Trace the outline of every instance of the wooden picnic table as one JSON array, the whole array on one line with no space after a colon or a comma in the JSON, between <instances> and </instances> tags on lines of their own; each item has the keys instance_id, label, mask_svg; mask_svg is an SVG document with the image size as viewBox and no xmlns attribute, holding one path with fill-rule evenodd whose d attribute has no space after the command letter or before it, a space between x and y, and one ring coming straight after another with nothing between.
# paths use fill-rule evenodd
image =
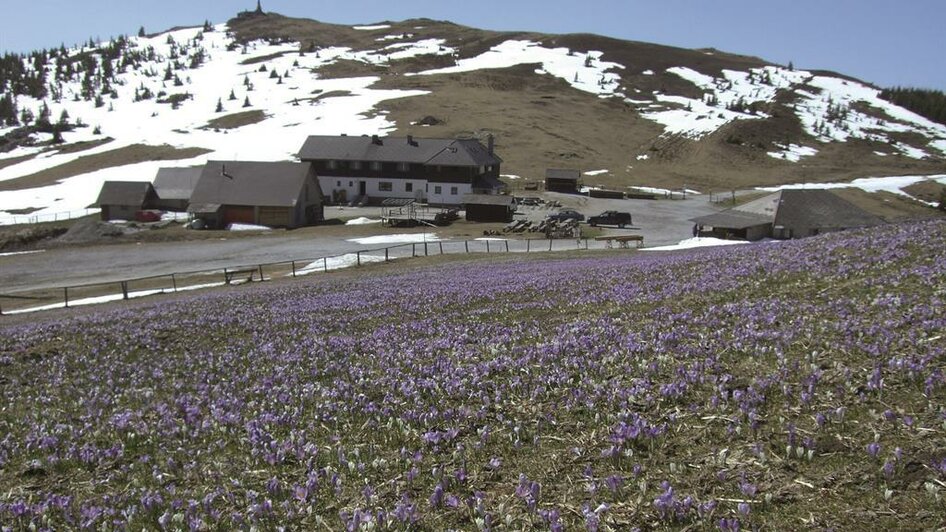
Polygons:
<instances>
[{"instance_id":1,"label":"wooden picnic table","mask_svg":"<svg viewBox=\"0 0 946 532\"><path fill-rule=\"evenodd\" d=\"M619 248L629 249L629 242L635 242L638 249L643 245L643 235L635 234L630 235L611 235L594 237L596 241L604 241L606 245L606 248L610 249L614 247L614 243L617 241Z\"/></svg>"}]
</instances>

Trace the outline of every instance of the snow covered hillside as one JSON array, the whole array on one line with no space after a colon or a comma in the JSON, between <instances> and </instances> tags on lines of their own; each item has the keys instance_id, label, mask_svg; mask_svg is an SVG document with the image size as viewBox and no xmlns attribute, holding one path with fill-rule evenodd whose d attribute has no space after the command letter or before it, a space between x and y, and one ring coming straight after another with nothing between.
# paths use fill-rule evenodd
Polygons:
<instances>
[{"instance_id":1,"label":"snow covered hillside","mask_svg":"<svg viewBox=\"0 0 946 532\"><path fill-rule=\"evenodd\" d=\"M18 95L13 99L21 122L40 119L71 125L60 134L66 146L92 141L90 149L61 151L48 143L53 133L32 133L32 141L0 154L0 224L15 222L14 215L45 215L82 210L95 201L103 180L151 181L159 167L200 165L209 159L292 160L308 134L385 135L407 125L395 123L379 103L429 94L424 88L380 88L377 75L326 75L326 68L351 63L382 69L424 58L441 58L449 66L404 72L408 80L534 64L534 75L555 77L572 89L628 105L640 116L661 126L664 135L700 140L735 122L766 120L771 105L781 105L796 117L807 136L803 141L767 144L764 151L773 159L793 164L817 156L825 144L860 139L883 144L877 155L900 155L918 159L946 157L946 128L880 99L878 90L857 82L774 66L707 74L687 66L633 72L598 50L577 50L521 38L508 38L479 53L465 54L462 44L426 34L420 25L410 33L390 30L387 24L349 28L371 36L371 47L325 46L309 48L286 38L241 42L222 24L78 47L47 59L44 98ZM113 164L85 171L76 162L93 155L107 156L136 145L201 148L207 153L182 159ZM636 85L633 79L672 77L694 85L688 96ZM648 160L649 154L631 146L622 148L629 164ZM24 57L23 70L36 74L37 64ZM50 169L59 169L64 177L42 178ZM0 137L15 131L18 126L0 126Z\"/></svg>"}]
</instances>

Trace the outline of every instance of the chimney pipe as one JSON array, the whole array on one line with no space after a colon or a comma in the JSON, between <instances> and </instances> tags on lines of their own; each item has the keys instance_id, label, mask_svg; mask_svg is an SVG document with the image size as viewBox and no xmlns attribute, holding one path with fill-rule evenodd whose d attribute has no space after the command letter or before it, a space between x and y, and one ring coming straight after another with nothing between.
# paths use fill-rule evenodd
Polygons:
<instances>
[{"instance_id":1,"label":"chimney pipe","mask_svg":"<svg viewBox=\"0 0 946 532\"><path fill-rule=\"evenodd\" d=\"M378 145L382 145L382 141L380 139L378 135L372 135L371 139L372 143L373 144Z\"/></svg>"},{"instance_id":2,"label":"chimney pipe","mask_svg":"<svg viewBox=\"0 0 946 532\"><path fill-rule=\"evenodd\" d=\"M412 135L407 135L407 144L412 146L415 145Z\"/></svg>"}]
</instances>

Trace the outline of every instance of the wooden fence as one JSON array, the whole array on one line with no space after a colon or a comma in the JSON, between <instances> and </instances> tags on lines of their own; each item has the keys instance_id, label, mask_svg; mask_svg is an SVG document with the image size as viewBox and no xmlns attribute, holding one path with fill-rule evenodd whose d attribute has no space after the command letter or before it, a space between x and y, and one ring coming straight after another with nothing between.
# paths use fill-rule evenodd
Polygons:
<instances>
[{"instance_id":1,"label":"wooden fence","mask_svg":"<svg viewBox=\"0 0 946 532\"><path fill-rule=\"evenodd\" d=\"M607 249L606 242L594 239L496 239L453 241L436 241L400 244L367 250L361 250L327 256L266 263L240 264L219 268L187 271L104 282L22 291L0 295L0 315L102 303L107 301L126 300L163 293L174 293L204 288L242 284L255 281L265 281L277 278L292 278L315 273L327 273L336 270L368 264L424 256L455 254L552 252L597 249Z\"/></svg>"}]
</instances>

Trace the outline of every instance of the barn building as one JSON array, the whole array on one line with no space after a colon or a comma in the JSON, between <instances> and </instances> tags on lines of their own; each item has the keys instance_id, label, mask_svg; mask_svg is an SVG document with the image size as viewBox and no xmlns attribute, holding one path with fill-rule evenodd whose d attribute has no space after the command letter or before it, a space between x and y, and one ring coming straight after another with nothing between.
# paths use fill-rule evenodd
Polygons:
<instances>
[{"instance_id":1,"label":"barn building","mask_svg":"<svg viewBox=\"0 0 946 532\"><path fill-rule=\"evenodd\" d=\"M156 208L158 197L151 183L145 182L123 181L104 181L97 200L93 206L101 208L101 217L102 221L117 220L134 220L137 213L143 210Z\"/></svg>"},{"instance_id":2,"label":"barn building","mask_svg":"<svg viewBox=\"0 0 946 532\"><path fill-rule=\"evenodd\" d=\"M466 220L476 222L511 222L516 209L514 199L511 195L497 194L468 194L463 197L462 203L465 213Z\"/></svg>"},{"instance_id":3,"label":"barn building","mask_svg":"<svg viewBox=\"0 0 946 532\"><path fill-rule=\"evenodd\" d=\"M321 190L314 168L309 163L275 162L210 161L204 167L190 200L188 211L212 228L221 228L233 223L242 223L291 228L322 222L324 216Z\"/></svg>"},{"instance_id":4,"label":"barn building","mask_svg":"<svg viewBox=\"0 0 946 532\"><path fill-rule=\"evenodd\" d=\"M578 193L580 189L580 174L579 170L571 169L547 169L545 179L545 187L546 191L574 194Z\"/></svg>"},{"instance_id":5,"label":"barn building","mask_svg":"<svg viewBox=\"0 0 946 532\"><path fill-rule=\"evenodd\" d=\"M329 201L344 204L379 204L386 198L412 199L434 205L460 206L464 195L472 193L495 194L505 186L499 179L501 160L494 152L494 141L490 135L485 146L476 139L456 139L401 137L357 136L309 136L297 156L304 162L311 163L318 175L320 184Z\"/></svg>"},{"instance_id":6,"label":"barn building","mask_svg":"<svg viewBox=\"0 0 946 532\"><path fill-rule=\"evenodd\" d=\"M884 224L882 219L859 208L828 190L818 189L785 189L727 210L692 219L700 229L700 235L722 238L735 238L753 241L765 238L787 239L811 236L823 233Z\"/></svg>"}]
</instances>

